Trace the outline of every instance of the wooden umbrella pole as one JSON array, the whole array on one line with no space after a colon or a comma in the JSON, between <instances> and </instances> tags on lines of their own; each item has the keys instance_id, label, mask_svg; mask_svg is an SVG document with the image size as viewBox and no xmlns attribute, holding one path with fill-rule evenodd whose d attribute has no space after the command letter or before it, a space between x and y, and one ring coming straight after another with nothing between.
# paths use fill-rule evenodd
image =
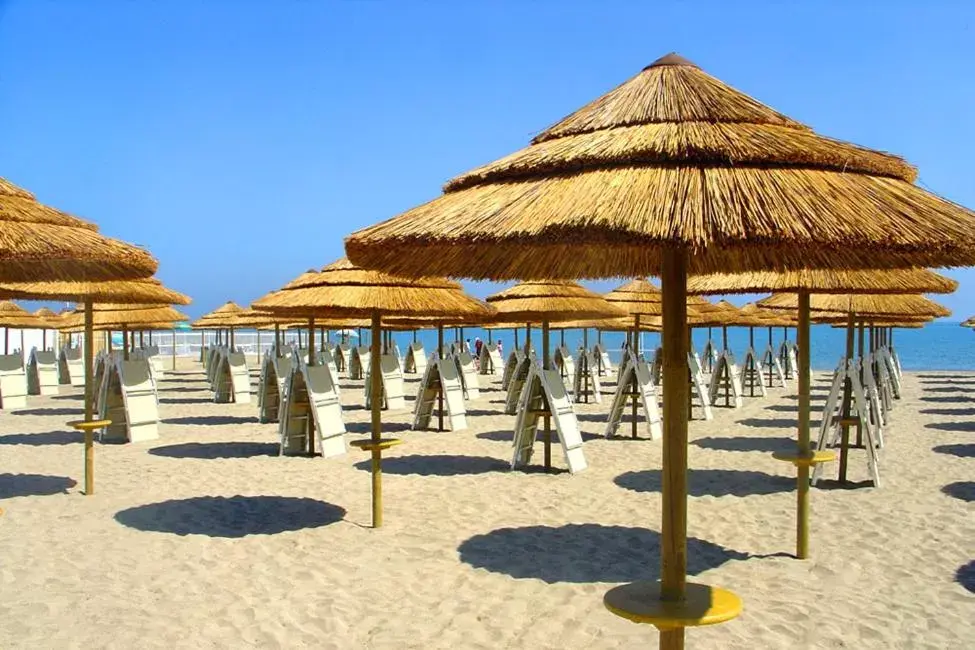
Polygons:
<instances>
[{"instance_id":1,"label":"wooden umbrella pole","mask_svg":"<svg viewBox=\"0 0 975 650\"><path fill-rule=\"evenodd\" d=\"M631 391L631 414L632 418L631 425L631 438L637 438L637 414L638 400L637 396L639 383L636 379L635 367L631 376L633 377ZM631 348L633 353L633 364L639 363L639 341L640 313L634 315L634 322L633 339Z\"/></svg>"},{"instance_id":2,"label":"wooden umbrella pole","mask_svg":"<svg viewBox=\"0 0 975 650\"><path fill-rule=\"evenodd\" d=\"M123 360L128 361L129 359L129 338L127 328L127 326L123 326L122 330L123 342Z\"/></svg>"},{"instance_id":3,"label":"wooden umbrella pole","mask_svg":"<svg viewBox=\"0 0 975 650\"><path fill-rule=\"evenodd\" d=\"M380 356L381 318L379 310L372 312L371 332L370 379L371 405L371 438L372 510L373 528L382 527L382 485L381 462L381 404L382 394Z\"/></svg>"},{"instance_id":4,"label":"wooden umbrella pole","mask_svg":"<svg viewBox=\"0 0 975 650\"><path fill-rule=\"evenodd\" d=\"M514 349L516 349L519 347L518 334L518 328L513 328L514 336L513 334L514 342Z\"/></svg>"},{"instance_id":5,"label":"wooden umbrella pole","mask_svg":"<svg viewBox=\"0 0 975 650\"><path fill-rule=\"evenodd\" d=\"M663 601L679 602L684 600L686 583L687 485L687 464L688 423L686 406L688 389L685 351L687 347L686 289L687 277L687 252L683 249L666 248L663 252L661 275L663 312L663 370L665 390L663 396L662 505L661 546L661 597ZM684 628L660 630L660 650L682 650L684 646Z\"/></svg>"},{"instance_id":6,"label":"wooden umbrella pole","mask_svg":"<svg viewBox=\"0 0 975 650\"><path fill-rule=\"evenodd\" d=\"M864 364L864 321L860 320L857 325L857 356L860 363L861 371L860 382L864 381L862 373L870 370ZM856 429L856 446L860 449L863 445L863 437L862 424L858 421Z\"/></svg>"},{"instance_id":7,"label":"wooden umbrella pole","mask_svg":"<svg viewBox=\"0 0 975 650\"><path fill-rule=\"evenodd\" d=\"M722 326L722 342L723 350L725 353L728 349L727 334L727 326Z\"/></svg>"},{"instance_id":8,"label":"wooden umbrella pole","mask_svg":"<svg viewBox=\"0 0 975 650\"><path fill-rule=\"evenodd\" d=\"M280 327L278 323L275 323L274 328L274 332L275 340L274 338L275 354L275 358L280 358L281 341L280 340Z\"/></svg>"},{"instance_id":9,"label":"wooden umbrella pole","mask_svg":"<svg viewBox=\"0 0 975 650\"><path fill-rule=\"evenodd\" d=\"M177 334L175 327L172 332L172 368L175 372L177 363L176 356Z\"/></svg>"},{"instance_id":10,"label":"wooden umbrella pole","mask_svg":"<svg viewBox=\"0 0 975 650\"><path fill-rule=\"evenodd\" d=\"M310 317L308 321L309 337L309 342L307 366L313 368L316 364L315 342L314 338L315 322L314 317ZM315 455L315 422L311 410L315 406L311 403L308 413L307 428L308 451L309 455Z\"/></svg>"},{"instance_id":11,"label":"wooden umbrella pole","mask_svg":"<svg viewBox=\"0 0 975 650\"><path fill-rule=\"evenodd\" d=\"M93 406L94 357L93 344L93 304L91 300L86 300L84 320L85 329L84 340L84 353L85 361L84 365L85 379L84 420L91 423L94 419ZM94 456L93 439L94 431L89 428L84 428L84 437L85 481L85 496L91 496L94 492Z\"/></svg>"},{"instance_id":12,"label":"wooden umbrella pole","mask_svg":"<svg viewBox=\"0 0 975 650\"><path fill-rule=\"evenodd\" d=\"M531 323L527 323L526 326L525 352L526 356L530 358L531 340Z\"/></svg>"},{"instance_id":13,"label":"wooden umbrella pole","mask_svg":"<svg viewBox=\"0 0 975 650\"><path fill-rule=\"evenodd\" d=\"M438 368L439 385L438 390L438 431L443 431L444 400L443 379L441 366L444 359L444 355L443 351L444 345L443 324L438 322L438 344L437 348Z\"/></svg>"},{"instance_id":14,"label":"wooden umbrella pole","mask_svg":"<svg viewBox=\"0 0 975 650\"><path fill-rule=\"evenodd\" d=\"M581 368L583 383L583 398L587 405L589 401L590 379L590 374L591 370L589 366L588 337L588 328L583 328L583 353L581 359Z\"/></svg>"},{"instance_id":15,"label":"wooden umbrella pole","mask_svg":"<svg viewBox=\"0 0 975 650\"><path fill-rule=\"evenodd\" d=\"M9 355L9 327L5 327L4 353L5 355Z\"/></svg>"},{"instance_id":16,"label":"wooden umbrella pole","mask_svg":"<svg viewBox=\"0 0 975 650\"><path fill-rule=\"evenodd\" d=\"M773 348L773 329L770 325L767 329L768 329L768 344L771 356L770 360L771 362L769 369L768 376L768 382L767 387L772 389L773 385L773 376L772 367L770 367L774 365L775 356L775 352Z\"/></svg>"},{"instance_id":17,"label":"wooden umbrella pole","mask_svg":"<svg viewBox=\"0 0 975 650\"><path fill-rule=\"evenodd\" d=\"M551 470L551 437L550 406L546 403L544 408L545 412L543 417L544 425L544 465L547 472ZM542 320L542 353L543 357L542 364L543 370L548 370L551 368L549 356L549 324L548 320ZM542 400L546 399L543 392Z\"/></svg>"},{"instance_id":18,"label":"wooden umbrella pole","mask_svg":"<svg viewBox=\"0 0 975 650\"><path fill-rule=\"evenodd\" d=\"M810 420L810 296L808 292L800 291L798 295L798 324L797 329L798 367L798 457L807 457L811 455L809 426ZM797 558L805 560L808 556L809 494L809 465L799 464L797 468Z\"/></svg>"},{"instance_id":19,"label":"wooden umbrella pole","mask_svg":"<svg viewBox=\"0 0 975 650\"><path fill-rule=\"evenodd\" d=\"M849 423L851 412L852 390L851 383L848 376L844 381L841 415L841 443L839 469L839 481L843 483L847 482L847 472L850 431ZM848 313L846 333L846 340L844 372L846 372L847 364L853 359L854 351L854 315L852 311Z\"/></svg>"}]
</instances>

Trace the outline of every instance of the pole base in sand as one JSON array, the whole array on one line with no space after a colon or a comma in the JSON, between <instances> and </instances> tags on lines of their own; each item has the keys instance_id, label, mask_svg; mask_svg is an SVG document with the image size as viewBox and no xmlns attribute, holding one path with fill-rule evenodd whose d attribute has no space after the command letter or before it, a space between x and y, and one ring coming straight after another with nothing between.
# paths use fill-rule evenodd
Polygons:
<instances>
[{"instance_id":1,"label":"pole base in sand","mask_svg":"<svg viewBox=\"0 0 975 650\"><path fill-rule=\"evenodd\" d=\"M812 452L808 455L801 456L793 452L774 452L772 455L774 459L785 462L789 462L798 467L803 466L809 467L824 463L836 461L837 455L833 450L821 450Z\"/></svg>"},{"instance_id":2,"label":"pole base in sand","mask_svg":"<svg viewBox=\"0 0 975 650\"><path fill-rule=\"evenodd\" d=\"M611 613L634 622L653 625L663 632L681 628L719 624L734 619L742 612L742 601L735 593L721 588L697 583L687 583L684 601L661 601L661 583L657 581L640 581L615 587L604 595L604 605Z\"/></svg>"}]
</instances>

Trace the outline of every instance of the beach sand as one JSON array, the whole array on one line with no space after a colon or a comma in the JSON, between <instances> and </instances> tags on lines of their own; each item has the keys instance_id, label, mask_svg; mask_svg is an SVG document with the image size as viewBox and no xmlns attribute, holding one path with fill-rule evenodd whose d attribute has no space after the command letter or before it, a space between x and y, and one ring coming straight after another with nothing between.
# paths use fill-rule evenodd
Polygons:
<instances>
[{"instance_id":1,"label":"beach sand","mask_svg":"<svg viewBox=\"0 0 975 650\"><path fill-rule=\"evenodd\" d=\"M602 605L603 594L615 584L658 576L661 443L601 438L608 403L578 407L589 469L578 475L509 471L512 416L503 415L498 382L469 405L471 428L460 433L408 432L411 412L383 413L384 431L406 439L384 462L385 527L371 530L368 457L355 449L336 459L277 457L276 424L258 424L256 405L212 404L198 365L187 363L180 374L168 374L161 386L161 436L150 443L96 446L96 495L83 496L83 445L64 423L82 413L79 390L32 400L28 411L0 414L0 635L2 648L617 648L656 647L657 631L613 616ZM903 399L896 403L882 453L882 488L812 490L811 560L794 560L795 469L772 459L771 451L790 448L795 435L795 388L747 401L741 410L717 408L713 422L692 421L690 429L689 569L693 579L733 590L745 601L742 616L725 625L687 630L687 648L965 648L975 641L975 374L906 373ZM343 398L351 440L367 436L369 414L362 406L362 382L344 382ZM849 471L854 482L868 478L864 452L854 450ZM814 382L814 426L828 385L820 374Z\"/></svg>"}]
</instances>

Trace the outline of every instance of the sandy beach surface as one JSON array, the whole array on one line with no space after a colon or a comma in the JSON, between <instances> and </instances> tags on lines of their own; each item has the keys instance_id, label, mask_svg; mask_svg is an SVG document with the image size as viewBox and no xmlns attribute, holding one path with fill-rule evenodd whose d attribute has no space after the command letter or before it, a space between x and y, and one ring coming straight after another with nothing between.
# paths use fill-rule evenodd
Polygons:
<instances>
[{"instance_id":1,"label":"sandy beach surface","mask_svg":"<svg viewBox=\"0 0 975 650\"><path fill-rule=\"evenodd\" d=\"M607 403L578 408L590 469L577 475L508 470L513 416L505 416L498 382L469 405L471 428L457 433L409 432L410 411L383 413L384 431L406 439L384 462L385 527L371 530L368 463L359 450L335 459L278 457L276 424L258 424L257 405L213 404L199 366L188 362L161 383L161 438L148 443L96 446L96 495L83 496L83 444L64 423L82 414L78 388L31 401L29 410L0 415L0 648L655 648L657 630L614 617L602 605L603 594L615 584L658 576L661 444L650 440L602 439ZM741 410L717 408L713 422L692 421L690 433L689 567L692 579L734 590L746 604L742 616L728 624L688 630L687 648L973 648L975 639L975 374L905 373L903 399L896 403L881 459L882 488L816 489L812 492L812 560L794 560L795 469L772 459L771 451L791 448L795 435L795 387L748 400ZM368 412L363 408L362 382L343 382L349 440L367 436ZM849 473L855 482L868 478L864 451L853 451ZM814 381L814 426L828 386L821 374Z\"/></svg>"}]
</instances>

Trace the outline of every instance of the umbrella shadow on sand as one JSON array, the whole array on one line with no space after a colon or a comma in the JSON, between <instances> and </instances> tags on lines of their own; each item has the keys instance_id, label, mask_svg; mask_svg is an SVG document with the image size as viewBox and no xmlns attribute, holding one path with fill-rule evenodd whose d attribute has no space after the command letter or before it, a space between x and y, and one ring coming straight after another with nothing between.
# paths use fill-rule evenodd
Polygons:
<instances>
[{"instance_id":1,"label":"umbrella shadow on sand","mask_svg":"<svg viewBox=\"0 0 975 650\"><path fill-rule=\"evenodd\" d=\"M382 462L382 470L384 474L432 476L455 476L481 474L506 471L510 471L510 464L496 458L479 456L443 455L409 455L405 456L384 458ZM357 469L365 471L371 471L371 460L366 460L355 463Z\"/></svg>"},{"instance_id":2,"label":"umbrella shadow on sand","mask_svg":"<svg viewBox=\"0 0 975 650\"><path fill-rule=\"evenodd\" d=\"M80 432L72 431L52 431L54 432L30 433L22 433L0 436L0 445L25 445L34 446L57 445L65 445L83 442L83 436Z\"/></svg>"},{"instance_id":3,"label":"umbrella shadow on sand","mask_svg":"<svg viewBox=\"0 0 975 650\"><path fill-rule=\"evenodd\" d=\"M12 414L18 416L76 416L83 415L84 409L80 408L44 408L28 409L13 411Z\"/></svg>"},{"instance_id":4,"label":"umbrella shadow on sand","mask_svg":"<svg viewBox=\"0 0 975 650\"><path fill-rule=\"evenodd\" d=\"M969 592L975 593L975 559L967 564L959 568L956 573L955 578L958 583Z\"/></svg>"},{"instance_id":5,"label":"umbrella shadow on sand","mask_svg":"<svg viewBox=\"0 0 975 650\"><path fill-rule=\"evenodd\" d=\"M255 417L213 415L215 416L193 416L165 419L162 421L169 424L186 425L199 425L203 426L208 425L247 424L255 424L259 423L259 419Z\"/></svg>"},{"instance_id":6,"label":"umbrella shadow on sand","mask_svg":"<svg viewBox=\"0 0 975 650\"><path fill-rule=\"evenodd\" d=\"M469 538L458 546L461 561L473 567L522 579L536 579L551 583L616 583L659 578L660 533L652 530L620 526L606 526L592 523L557 526L532 526L517 528L503 528ZM694 575L719 566L731 560L746 560L754 556L694 538L687 539L688 574Z\"/></svg>"},{"instance_id":7,"label":"umbrella shadow on sand","mask_svg":"<svg viewBox=\"0 0 975 650\"><path fill-rule=\"evenodd\" d=\"M27 496L43 496L67 493L68 489L77 485L76 481L68 477L31 474L0 474L0 499Z\"/></svg>"},{"instance_id":8,"label":"umbrella shadow on sand","mask_svg":"<svg viewBox=\"0 0 975 650\"><path fill-rule=\"evenodd\" d=\"M940 490L945 494L954 498L969 502L975 501L975 482L969 481L960 481L945 485Z\"/></svg>"},{"instance_id":9,"label":"umbrella shadow on sand","mask_svg":"<svg viewBox=\"0 0 975 650\"><path fill-rule=\"evenodd\" d=\"M238 496L228 497L204 496L148 504L119 511L115 516L116 521L128 527L149 532L160 532L181 535L203 535L211 537L239 538L251 535L269 535L325 526L342 520L346 513L345 509L327 502L308 498L273 496Z\"/></svg>"},{"instance_id":10,"label":"umbrella shadow on sand","mask_svg":"<svg viewBox=\"0 0 975 650\"><path fill-rule=\"evenodd\" d=\"M920 409L918 413L933 415L956 416L971 416L975 415L975 407L966 407L964 408L930 408Z\"/></svg>"},{"instance_id":11,"label":"umbrella shadow on sand","mask_svg":"<svg viewBox=\"0 0 975 650\"><path fill-rule=\"evenodd\" d=\"M717 497L728 496L736 496L740 497L766 495L788 492L796 489L795 479L749 470L699 469L688 469L688 495L694 497L713 496ZM657 469L626 472L616 477L613 481L620 487L638 492L662 492L662 471Z\"/></svg>"},{"instance_id":12,"label":"umbrella shadow on sand","mask_svg":"<svg viewBox=\"0 0 975 650\"><path fill-rule=\"evenodd\" d=\"M478 433L475 437L479 439L490 440L512 444L514 432L510 429L505 429ZM601 440L606 440L605 436L584 432L579 432L584 441ZM536 433L536 442L544 442L544 432L539 429ZM558 445L558 435L553 426L552 437L553 445Z\"/></svg>"},{"instance_id":13,"label":"umbrella shadow on sand","mask_svg":"<svg viewBox=\"0 0 975 650\"><path fill-rule=\"evenodd\" d=\"M722 451L745 452L759 452L770 453L784 451L795 451L797 442L793 439L780 437L772 438L742 437L707 437L694 440L689 443L702 448Z\"/></svg>"},{"instance_id":14,"label":"umbrella shadow on sand","mask_svg":"<svg viewBox=\"0 0 975 650\"><path fill-rule=\"evenodd\" d=\"M221 442L199 443L192 442L156 447L148 450L149 454L154 456L184 459L188 458L213 460L218 459L239 459L266 456L279 456L280 445L276 443L248 442Z\"/></svg>"}]
</instances>

